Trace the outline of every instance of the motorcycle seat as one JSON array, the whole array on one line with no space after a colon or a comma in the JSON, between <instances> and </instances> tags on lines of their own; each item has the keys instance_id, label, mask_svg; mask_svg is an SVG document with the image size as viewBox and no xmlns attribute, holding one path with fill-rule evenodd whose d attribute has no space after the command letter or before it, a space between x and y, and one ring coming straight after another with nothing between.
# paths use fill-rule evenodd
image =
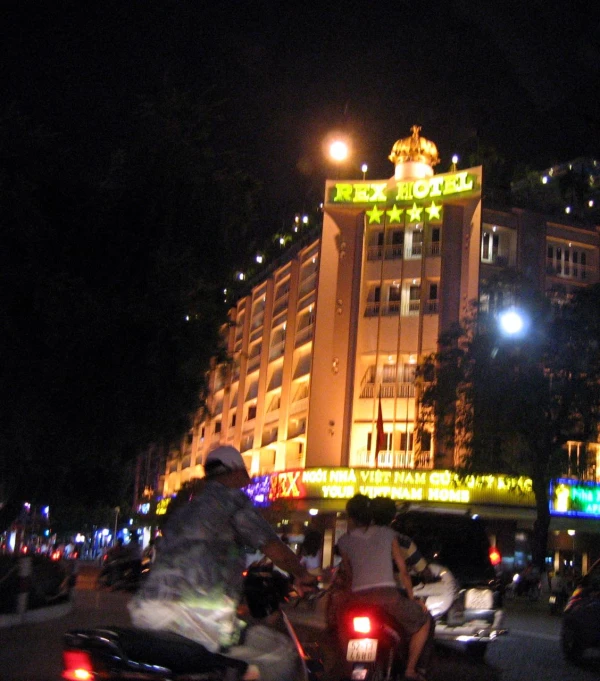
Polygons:
<instances>
[{"instance_id":1,"label":"motorcycle seat","mask_svg":"<svg viewBox=\"0 0 600 681\"><path fill-rule=\"evenodd\" d=\"M212 653L200 644L172 632L115 627L104 629L82 630L68 632L65 636L65 644L69 647L100 650L110 644L122 654L123 659L129 663L146 666L161 667L170 671L174 674L189 674L206 672L219 669L234 669L239 671L241 676L247 668L247 663L216 653Z\"/></svg>"}]
</instances>

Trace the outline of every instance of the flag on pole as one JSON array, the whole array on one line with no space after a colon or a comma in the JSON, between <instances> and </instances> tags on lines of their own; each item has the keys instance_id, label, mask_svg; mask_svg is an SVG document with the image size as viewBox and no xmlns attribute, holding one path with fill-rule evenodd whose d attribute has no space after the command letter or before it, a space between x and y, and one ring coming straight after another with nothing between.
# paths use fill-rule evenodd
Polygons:
<instances>
[{"instance_id":1,"label":"flag on pole","mask_svg":"<svg viewBox=\"0 0 600 681\"><path fill-rule=\"evenodd\" d=\"M387 450L387 440L383 425L382 405L381 400L381 395L379 394L377 425L376 454L377 453L383 450Z\"/></svg>"}]
</instances>

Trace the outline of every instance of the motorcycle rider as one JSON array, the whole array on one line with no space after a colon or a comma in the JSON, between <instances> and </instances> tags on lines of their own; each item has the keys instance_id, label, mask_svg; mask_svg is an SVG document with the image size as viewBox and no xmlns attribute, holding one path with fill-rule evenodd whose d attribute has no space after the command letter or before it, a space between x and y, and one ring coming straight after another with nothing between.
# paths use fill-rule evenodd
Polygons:
<instances>
[{"instance_id":1,"label":"motorcycle rider","mask_svg":"<svg viewBox=\"0 0 600 681\"><path fill-rule=\"evenodd\" d=\"M423 672L417 670L417 665L430 634L430 619L426 606L414 599L412 584L395 532L389 527L375 525L372 521L372 510L369 498L357 493L346 505L349 531L339 539L338 546L342 557L341 572L351 576L351 602L366 603L379 606L397 620L410 638L405 678L411 681L424 681ZM396 565L405 594L400 591L394 577L391 558Z\"/></svg>"},{"instance_id":2,"label":"motorcycle rider","mask_svg":"<svg viewBox=\"0 0 600 681\"><path fill-rule=\"evenodd\" d=\"M258 624L245 629L242 645L238 645L241 625L235 614L242 595L246 545L259 550L281 569L293 575L299 592L316 585L316 578L308 573L292 550L280 540L276 533L257 511L241 488L248 484L249 478L241 453L233 447L221 445L209 453L205 462L205 477L198 482L199 491L169 513L153 566L146 581L129 605L132 620L137 627L172 631L200 643L213 653L225 648L225 654L252 663L246 678L253 678L258 666L261 679L285 680L292 673L293 657L289 640L281 633Z\"/></svg>"},{"instance_id":3,"label":"motorcycle rider","mask_svg":"<svg viewBox=\"0 0 600 681\"><path fill-rule=\"evenodd\" d=\"M376 525L392 527L396 533L396 537L408 571L412 575L414 574L419 582L430 583L436 580L426 560L412 538L397 531L393 524L397 514L396 504L390 497L377 497L371 500L372 521ZM430 613L428 613L430 620L430 630L429 637L417 664L422 675L429 666L433 654L435 625Z\"/></svg>"},{"instance_id":4,"label":"motorcycle rider","mask_svg":"<svg viewBox=\"0 0 600 681\"><path fill-rule=\"evenodd\" d=\"M427 583L435 579L425 559L411 537L396 531L396 536L409 573L416 575L420 581ZM395 502L390 497L377 497L371 500L372 518L374 524L384 526L391 526L397 514L397 510Z\"/></svg>"}]
</instances>

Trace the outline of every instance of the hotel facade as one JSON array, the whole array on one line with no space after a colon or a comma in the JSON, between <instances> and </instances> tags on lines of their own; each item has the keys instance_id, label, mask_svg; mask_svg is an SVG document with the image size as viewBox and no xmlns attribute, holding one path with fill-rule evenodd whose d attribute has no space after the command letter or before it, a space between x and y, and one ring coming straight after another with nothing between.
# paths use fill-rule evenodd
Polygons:
<instances>
[{"instance_id":1,"label":"hotel facade","mask_svg":"<svg viewBox=\"0 0 600 681\"><path fill-rule=\"evenodd\" d=\"M266 496L293 498L295 511L331 512L334 518L351 494L369 489L372 496L388 493L398 499L446 503L470 509L480 503L490 516L524 517L532 496L511 502L502 499L510 487L527 485L526 481L489 476L489 503L450 482L457 455L437 445L433 431L416 438L420 391L414 372L421 359L436 351L439 334L464 318L480 295L481 283L502 269L518 269L556 300L599 280L599 234L594 225L550 218L544 214L520 208L497 208L482 204L482 167L433 174L439 160L436 145L422 137L415 125L411 136L397 141L389 157L395 168L391 179L327 180L321 229L309 233L232 308L225 338L232 363L215 367L210 376L209 418L199 417L179 447L170 451L159 492L169 498L187 481L203 475L203 460L211 448L222 442L239 448L252 478L270 481ZM587 475L591 481L600 482L600 450L593 448ZM330 542L340 533L333 525ZM504 503L511 511L497 511Z\"/></svg>"}]
</instances>

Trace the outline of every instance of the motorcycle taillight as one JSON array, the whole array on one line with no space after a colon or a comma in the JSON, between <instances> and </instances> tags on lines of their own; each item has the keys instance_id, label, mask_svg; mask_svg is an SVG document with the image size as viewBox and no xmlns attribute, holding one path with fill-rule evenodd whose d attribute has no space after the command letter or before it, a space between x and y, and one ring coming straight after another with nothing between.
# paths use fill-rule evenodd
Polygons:
<instances>
[{"instance_id":1,"label":"motorcycle taillight","mask_svg":"<svg viewBox=\"0 0 600 681\"><path fill-rule=\"evenodd\" d=\"M93 671L93 667L91 658L87 652L76 650L63 651L63 667L62 678L68 681L89 681L94 678Z\"/></svg>"},{"instance_id":2,"label":"motorcycle taillight","mask_svg":"<svg viewBox=\"0 0 600 681\"><path fill-rule=\"evenodd\" d=\"M369 617L365 616L361 616L357 617L353 617L353 628L355 632L361 634L367 634L371 632L371 621Z\"/></svg>"}]
</instances>

